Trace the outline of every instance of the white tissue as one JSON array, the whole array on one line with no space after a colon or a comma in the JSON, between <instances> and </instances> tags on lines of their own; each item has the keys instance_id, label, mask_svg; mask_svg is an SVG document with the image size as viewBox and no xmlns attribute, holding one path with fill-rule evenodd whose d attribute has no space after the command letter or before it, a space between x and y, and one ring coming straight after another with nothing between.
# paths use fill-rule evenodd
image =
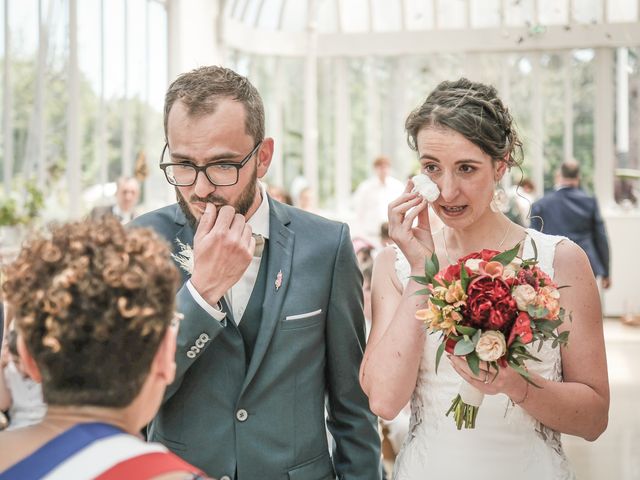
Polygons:
<instances>
[{"instance_id":1,"label":"white tissue","mask_svg":"<svg viewBox=\"0 0 640 480\"><path fill-rule=\"evenodd\" d=\"M431 180L429 176L423 174L419 174L412 177L412 181L414 185L412 192L417 193L423 197L429 202L432 203L439 197L440 193L438 186Z\"/></svg>"}]
</instances>

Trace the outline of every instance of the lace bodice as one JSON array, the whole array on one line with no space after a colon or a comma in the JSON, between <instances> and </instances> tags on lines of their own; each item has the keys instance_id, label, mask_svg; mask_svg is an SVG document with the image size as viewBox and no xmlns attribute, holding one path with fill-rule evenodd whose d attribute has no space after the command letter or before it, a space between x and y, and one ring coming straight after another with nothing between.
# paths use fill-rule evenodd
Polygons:
<instances>
[{"instance_id":1,"label":"lace bodice","mask_svg":"<svg viewBox=\"0 0 640 480\"><path fill-rule=\"evenodd\" d=\"M539 423L524 410L512 404L508 397L502 394L486 396L479 411L475 429L457 431L451 417L444 416L453 399L457 395L462 379L446 360L441 361L437 375L435 371L435 354L440 341L438 335L427 335L417 381L411 402L411 420L409 434L397 459L394 474L394 480L451 480L472 478L476 480L509 480L516 478L523 480L568 480L574 478L562 449L560 434ZM522 258L531 258L534 254L532 239L536 244L540 268L553 278L553 261L556 244L565 237L547 235L528 229ZM546 343L539 352L537 343L532 351L542 362L527 362L528 369L550 380L563 381L560 350ZM396 274L405 287L409 279L410 266L402 253L397 249Z\"/></svg>"}]
</instances>

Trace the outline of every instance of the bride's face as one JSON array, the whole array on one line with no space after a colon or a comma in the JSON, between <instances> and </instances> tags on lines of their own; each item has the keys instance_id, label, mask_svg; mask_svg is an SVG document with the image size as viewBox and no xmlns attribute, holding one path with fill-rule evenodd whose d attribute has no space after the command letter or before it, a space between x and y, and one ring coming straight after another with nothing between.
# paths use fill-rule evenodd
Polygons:
<instances>
[{"instance_id":1,"label":"bride's face","mask_svg":"<svg viewBox=\"0 0 640 480\"><path fill-rule=\"evenodd\" d=\"M435 212L448 227L455 228L464 228L470 226L484 216L492 214L489 205L493 197L496 181L500 179L504 173L506 166L504 162L495 162L476 145L457 132L447 128L429 126L422 129L417 136L417 144L421 166L421 172L429 176L438 186L441 193L437 200L431 205Z\"/></svg>"}]
</instances>

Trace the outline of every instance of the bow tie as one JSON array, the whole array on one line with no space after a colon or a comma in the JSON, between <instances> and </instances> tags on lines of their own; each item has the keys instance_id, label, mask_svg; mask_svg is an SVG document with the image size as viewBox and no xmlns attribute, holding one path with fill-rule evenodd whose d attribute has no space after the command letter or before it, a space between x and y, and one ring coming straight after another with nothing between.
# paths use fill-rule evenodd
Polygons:
<instances>
[{"instance_id":1,"label":"bow tie","mask_svg":"<svg viewBox=\"0 0 640 480\"><path fill-rule=\"evenodd\" d=\"M253 234L256 244L253 257L261 257L264 249L265 243L265 239L262 235L258 234Z\"/></svg>"}]
</instances>

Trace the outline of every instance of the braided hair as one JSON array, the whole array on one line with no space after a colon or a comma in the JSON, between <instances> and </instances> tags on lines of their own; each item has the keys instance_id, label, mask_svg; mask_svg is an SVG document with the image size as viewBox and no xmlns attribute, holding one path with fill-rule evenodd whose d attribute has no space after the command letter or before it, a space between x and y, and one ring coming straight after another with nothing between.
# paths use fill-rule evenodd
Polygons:
<instances>
[{"instance_id":1,"label":"braided hair","mask_svg":"<svg viewBox=\"0 0 640 480\"><path fill-rule=\"evenodd\" d=\"M506 161L508 167L520 165L522 157L522 143L516 132L514 121L510 113L499 97L495 88L492 86L462 78L456 81L443 81L429 95L422 105L411 112L405 123L408 145L417 152L417 134L425 127L436 127L447 128L457 132L476 145L495 161Z\"/></svg>"}]
</instances>

